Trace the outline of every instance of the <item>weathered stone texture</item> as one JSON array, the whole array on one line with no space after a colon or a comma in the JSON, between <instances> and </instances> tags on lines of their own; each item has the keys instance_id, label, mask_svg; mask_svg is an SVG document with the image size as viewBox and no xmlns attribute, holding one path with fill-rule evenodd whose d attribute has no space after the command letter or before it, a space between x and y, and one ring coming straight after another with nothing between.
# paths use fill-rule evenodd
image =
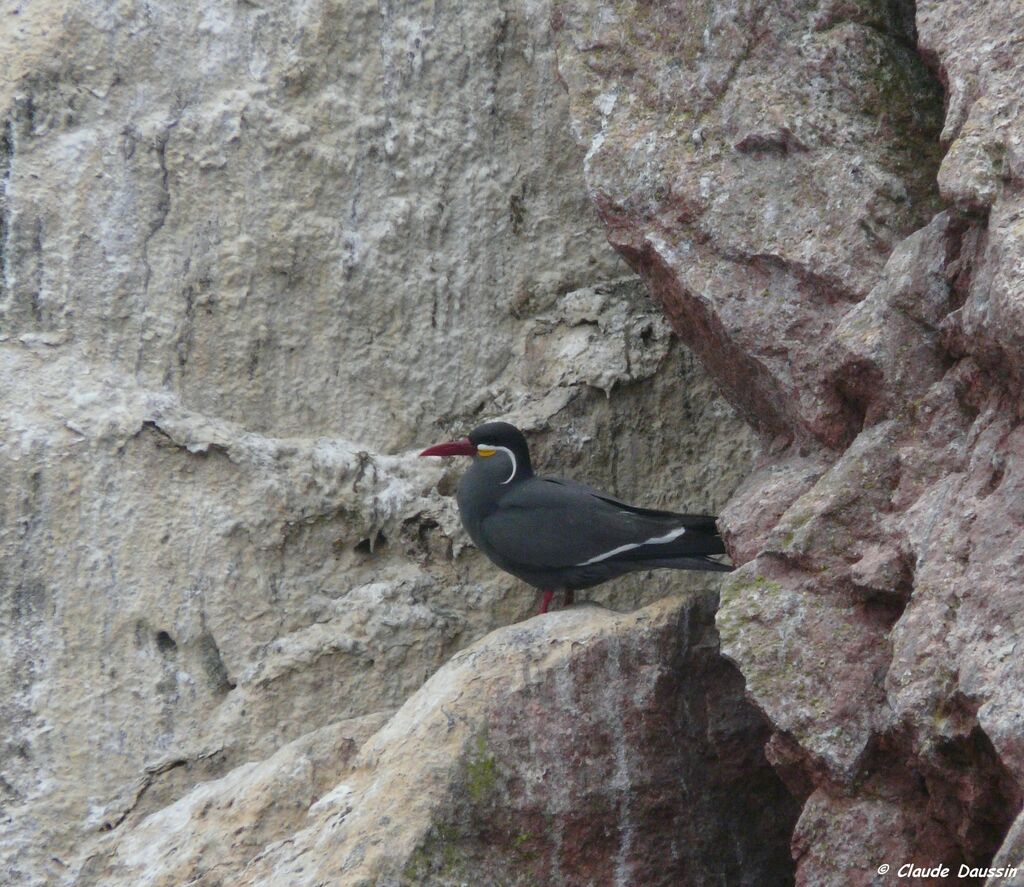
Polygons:
<instances>
[{"instance_id":1,"label":"weathered stone texture","mask_svg":"<svg viewBox=\"0 0 1024 887\"><path fill-rule=\"evenodd\" d=\"M749 692L777 729L768 752L805 806L793 840L802 884L884 883L865 860L987 863L1021 806L1024 669L1019 653L1024 582L1020 414L1022 274L1020 84L1024 75L1024 21L1020 4L832 2L612 4L596 1L565 4L558 19L561 70L569 86L577 131L587 150L587 182L617 247L656 292L680 336L694 348L737 407L774 439L768 453L725 512L733 556L745 565L725 584L718 621L725 651L743 671Z\"/></svg>"},{"instance_id":2,"label":"weathered stone texture","mask_svg":"<svg viewBox=\"0 0 1024 887\"><path fill-rule=\"evenodd\" d=\"M933 183L941 108L940 90L908 43L906 23L883 12L884 4L734 3L609 4L598 1L563 4L557 22L561 39L560 69L569 86L575 123L587 149L587 174L612 241L658 293L677 328L749 418L765 430L844 443L855 430L851 406L826 381L805 342L824 339L851 304L866 296L893 245L928 218L936 205Z\"/></svg>"},{"instance_id":3,"label":"weathered stone texture","mask_svg":"<svg viewBox=\"0 0 1024 887\"><path fill-rule=\"evenodd\" d=\"M467 549L449 502L456 472L414 462L408 449L500 414L524 425L543 463L661 506L716 508L748 470L752 443L607 246L584 196L588 188L608 236L734 406L764 437L766 451L725 510L724 527L739 571L725 583L717 626L750 696L773 729L766 755L803 809L791 839L800 884L878 884L877 864L1018 862L1024 766L1024 668L1019 650L1024 609L1023 355L1024 7L996 0L683 0L361 5L349 1L306 4L11 4L0 26L8 57L0 141L0 370L3 386L0 566L5 742L0 784L3 873L13 882L275 883L336 878L447 882L501 870L534 880L657 882L652 860L670 860L676 884L749 873L752 836L766 835L762 870L788 877L777 850L793 809L760 761L761 723L740 700L738 676L717 658L705 610L701 641L679 634L669 603L627 618L583 609L493 635L423 682L460 648L530 610L530 596ZM759 775L778 821L747 820L730 858L718 825L738 768ZM596 589L594 600L637 606L688 579L657 576Z\"/></svg>"},{"instance_id":4,"label":"weathered stone texture","mask_svg":"<svg viewBox=\"0 0 1024 887\"><path fill-rule=\"evenodd\" d=\"M451 658L351 760L337 787L312 805L304 829L279 829L280 837L239 871L240 853L279 825L260 819L266 809L280 820L308 793L310 739L283 749L267 762L232 772L146 820L114 846L101 879L105 885L217 884L220 870L237 872L229 883L254 885L377 884L522 884L768 885L788 883L788 840L795 804L762 754L767 725L743 697L742 678L718 653L711 602L702 595L670 598L628 616L588 606L504 629ZM235 799L246 813L230 813Z\"/></svg>"},{"instance_id":5,"label":"weathered stone texture","mask_svg":"<svg viewBox=\"0 0 1024 887\"><path fill-rule=\"evenodd\" d=\"M102 883L103 846L144 822L158 834L178 799L203 810L201 783L231 773L240 811L217 806L214 819L266 821L236 846L221 875L305 820L304 807L333 786L353 721L392 712L457 650L536 607L531 590L492 569L466 542L449 499L458 468L416 462L414 449L502 414L527 427L539 462L658 506L717 508L749 467L753 438L721 400L605 239L582 182L582 152L567 130L568 100L558 77L546 4L345 3L5 3L0 14L5 77L0 78L0 461L0 879L6 884ZM592 596L623 610L702 582L664 575L621 581ZM170 853L169 845L140 836L134 847ZM276 782L278 766L302 771Z\"/></svg>"}]
</instances>

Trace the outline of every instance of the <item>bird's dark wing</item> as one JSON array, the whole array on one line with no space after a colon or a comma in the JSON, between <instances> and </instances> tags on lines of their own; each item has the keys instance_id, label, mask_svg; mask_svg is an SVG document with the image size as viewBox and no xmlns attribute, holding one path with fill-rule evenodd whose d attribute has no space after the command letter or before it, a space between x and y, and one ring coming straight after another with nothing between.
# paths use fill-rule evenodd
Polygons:
<instances>
[{"instance_id":1,"label":"bird's dark wing","mask_svg":"<svg viewBox=\"0 0 1024 887\"><path fill-rule=\"evenodd\" d=\"M701 514L679 513L662 510L645 508L629 504L604 492L578 482L560 479L539 478L543 481L586 492L617 507L640 515L658 518L668 518L679 521L689 528L714 535L718 534L716 516Z\"/></svg>"},{"instance_id":2,"label":"bird's dark wing","mask_svg":"<svg viewBox=\"0 0 1024 887\"><path fill-rule=\"evenodd\" d=\"M702 515L691 516L633 507L581 484L535 477L518 485L501 498L501 507L481 521L481 532L487 545L509 563L535 568L560 569L604 562L638 562L723 553L724 548L714 528L714 518Z\"/></svg>"}]
</instances>

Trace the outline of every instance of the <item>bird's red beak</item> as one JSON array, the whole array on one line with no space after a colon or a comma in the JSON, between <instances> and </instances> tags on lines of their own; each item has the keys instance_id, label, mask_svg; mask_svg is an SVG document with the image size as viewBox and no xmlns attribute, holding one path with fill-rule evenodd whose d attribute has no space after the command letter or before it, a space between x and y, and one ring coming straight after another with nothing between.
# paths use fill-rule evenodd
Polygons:
<instances>
[{"instance_id":1,"label":"bird's red beak","mask_svg":"<svg viewBox=\"0 0 1024 887\"><path fill-rule=\"evenodd\" d=\"M430 447L419 454L420 457L429 456L436 456L443 457L463 455L466 456L472 456L476 454L477 450L476 446L467 438L443 443Z\"/></svg>"}]
</instances>

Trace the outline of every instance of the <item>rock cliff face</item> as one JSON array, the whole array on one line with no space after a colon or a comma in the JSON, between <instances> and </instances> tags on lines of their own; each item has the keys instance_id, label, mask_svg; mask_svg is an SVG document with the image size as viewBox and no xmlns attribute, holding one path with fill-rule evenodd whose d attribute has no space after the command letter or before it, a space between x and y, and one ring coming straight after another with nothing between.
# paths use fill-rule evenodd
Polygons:
<instances>
[{"instance_id":1,"label":"rock cliff face","mask_svg":"<svg viewBox=\"0 0 1024 887\"><path fill-rule=\"evenodd\" d=\"M246 800L218 817L260 820L229 858L236 866L304 824L308 804L333 789L354 750L458 649L534 611L531 591L487 565L466 542L450 502L456 473L414 459L416 449L503 414L529 430L537 461L656 505L717 509L749 468L754 438L721 400L605 238L582 183L582 152L568 132L568 99L557 75L549 10L534 6L346 3L307 4L12 3L0 15L6 74L0 85L0 614L0 881L6 884L103 883L109 845L157 813L210 795L199 783L225 778ZM600 588L592 598L625 610L702 583L660 574ZM751 751L764 725L733 695L753 724ZM302 771L279 775L282 760Z\"/></svg>"},{"instance_id":2,"label":"rock cliff face","mask_svg":"<svg viewBox=\"0 0 1024 887\"><path fill-rule=\"evenodd\" d=\"M793 841L800 883L871 883L881 862L988 864L1021 806L1024 669L1019 653L1024 569L1020 414L1024 143L1018 87L1024 74L1024 11L1015 3L794 2L773 3L569 3L558 12L561 70L571 93L575 126L587 149L587 179L613 242L657 294L680 337L692 346L737 407L772 440L769 451L727 509L725 523L734 555L744 566L725 583L718 620L725 654L739 665L752 698L773 723L769 755L804 806ZM1021 862L1020 839L999 854L1003 861Z\"/></svg>"},{"instance_id":3,"label":"rock cliff face","mask_svg":"<svg viewBox=\"0 0 1024 887\"><path fill-rule=\"evenodd\" d=\"M789 883L818 884L880 883L878 864L1024 862L1024 669L1019 648L1024 608L1024 445L1019 418L1024 368L1024 133L1018 92L1024 77L1024 10L996 0L723 0L422 3L82 3L8 3L0 20L7 75L0 87L0 683L0 869L7 884L619 883L628 884ZM451 504L455 470L416 462L414 449L499 415L527 428L538 462L657 506L719 509L738 571L725 581L715 624L713 583L675 574L633 577L595 590L591 599L632 615L585 607L493 632L530 614L533 597L467 547Z\"/></svg>"},{"instance_id":4,"label":"rock cliff face","mask_svg":"<svg viewBox=\"0 0 1024 887\"><path fill-rule=\"evenodd\" d=\"M786 845L794 803L753 741L766 738L766 724L742 699L742 678L718 655L708 598L667 598L635 614L617 616L593 606L497 631L444 665L358 753L323 755L354 729L328 728L287 746L261 765L250 765L204 786L151 817L120 841L98 881L110 885L218 883L219 872L234 871L231 883L255 885L439 883L534 884L782 884L790 867ZM328 794L310 790L320 757L330 761L336 785ZM285 839L252 854L274 828Z\"/></svg>"}]
</instances>

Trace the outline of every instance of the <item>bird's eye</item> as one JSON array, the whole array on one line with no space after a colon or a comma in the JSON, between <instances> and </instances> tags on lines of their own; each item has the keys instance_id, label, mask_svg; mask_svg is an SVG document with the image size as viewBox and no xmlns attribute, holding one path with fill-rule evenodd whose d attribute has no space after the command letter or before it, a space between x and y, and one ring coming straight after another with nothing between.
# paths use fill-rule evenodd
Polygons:
<instances>
[{"instance_id":1,"label":"bird's eye","mask_svg":"<svg viewBox=\"0 0 1024 887\"><path fill-rule=\"evenodd\" d=\"M478 448L477 452L479 456L486 457L490 457L496 454L497 451L495 449L483 448Z\"/></svg>"}]
</instances>

